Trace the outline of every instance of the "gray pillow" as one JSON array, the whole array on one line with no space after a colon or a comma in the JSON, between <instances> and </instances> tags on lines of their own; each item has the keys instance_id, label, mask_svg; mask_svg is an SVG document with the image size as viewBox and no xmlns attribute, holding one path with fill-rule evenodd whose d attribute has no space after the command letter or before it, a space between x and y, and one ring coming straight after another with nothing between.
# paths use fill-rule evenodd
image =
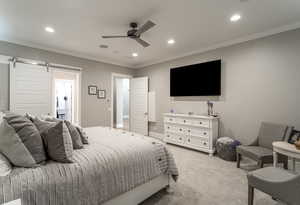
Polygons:
<instances>
[{"instance_id":1,"label":"gray pillow","mask_svg":"<svg viewBox=\"0 0 300 205\"><path fill-rule=\"evenodd\" d=\"M67 126L70 133L72 140L74 150L75 149L81 149L83 148L83 144L82 143L80 134L74 125L72 125L69 121L65 121L66 126Z\"/></svg>"},{"instance_id":2,"label":"gray pillow","mask_svg":"<svg viewBox=\"0 0 300 205\"><path fill-rule=\"evenodd\" d=\"M64 163L71 163L73 162L72 158L73 154L73 146L71 137L68 129L66 125L63 121L60 121L53 126L42 133L42 137L43 137L48 156L52 160Z\"/></svg>"},{"instance_id":3,"label":"gray pillow","mask_svg":"<svg viewBox=\"0 0 300 205\"><path fill-rule=\"evenodd\" d=\"M33 167L37 166L37 162L35 158L32 155L22 140L13 127L9 125L7 121L4 118L2 122L0 125L0 152L6 156L13 165L21 167Z\"/></svg>"},{"instance_id":4,"label":"gray pillow","mask_svg":"<svg viewBox=\"0 0 300 205\"><path fill-rule=\"evenodd\" d=\"M82 143L85 144L89 144L88 139L88 137L85 131L79 126L75 126L80 135Z\"/></svg>"},{"instance_id":5,"label":"gray pillow","mask_svg":"<svg viewBox=\"0 0 300 205\"><path fill-rule=\"evenodd\" d=\"M13 128L19 138L20 142L21 141L32 156L36 164L44 162L46 159L43 143L41 136L39 132L35 126L29 119L24 116L12 113L7 113L5 117L4 118L9 125ZM30 162L28 165L31 164Z\"/></svg>"},{"instance_id":6,"label":"gray pillow","mask_svg":"<svg viewBox=\"0 0 300 205\"><path fill-rule=\"evenodd\" d=\"M33 122L35 126L36 126L40 133L41 134L52 127L56 125L56 123L54 122L52 122L41 120L38 118L36 117L32 119Z\"/></svg>"}]
</instances>

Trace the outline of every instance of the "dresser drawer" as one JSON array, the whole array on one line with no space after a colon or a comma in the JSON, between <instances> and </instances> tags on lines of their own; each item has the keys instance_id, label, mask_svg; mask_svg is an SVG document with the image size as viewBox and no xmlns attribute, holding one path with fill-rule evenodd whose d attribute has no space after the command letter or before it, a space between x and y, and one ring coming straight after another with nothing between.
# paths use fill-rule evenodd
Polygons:
<instances>
[{"instance_id":1,"label":"dresser drawer","mask_svg":"<svg viewBox=\"0 0 300 205\"><path fill-rule=\"evenodd\" d=\"M203 119L193 119L191 123L193 125L199 126L203 127L210 128L210 125L209 120Z\"/></svg>"},{"instance_id":2,"label":"dresser drawer","mask_svg":"<svg viewBox=\"0 0 300 205\"><path fill-rule=\"evenodd\" d=\"M167 141L177 143L181 143L183 144L185 142L186 138L183 134L183 137L182 135L178 135L173 133L166 133L165 136L165 141Z\"/></svg>"},{"instance_id":3,"label":"dresser drawer","mask_svg":"<svg viewBox=\"0 0 300 205\"><path fill-rule=\"evenodd\" d=\"M176 132L177 128L178 127L169 124L165 124L164 129L165 127L165 132Z\"/></svg>"},{"instance_id":4,"label":"dresser drawer","mask_svg":"<svg viewBox=\"0 0 300 205\"><path fill-rule=\"evenodd\" d=\"M186 132L188 135L193 136L198 136L208 138L210 135L210 130L206 129L196 128L188 128Z\"/></svg>"},{"instance_id":5,"label":"dresser drawer","mask_svg":"<svg viewBox=\"0 0 300 205\"><path fill-rule=\"evenodd\" d=\"M189 125L193 125L193 120L184 118L178 118L177 121L177 123Z\"/></svg>"},{"instance_id":6,"label":"dresser drawer","mask_svg":"<svg viewBox=\"0 0 300 205\"><path fill-rule=\"evenodd\" d=\"M174 126L176 125L167 125L169 124L165 125L165 132L172 132L180 134L185 134L187 132L187 128L179 126L180 125Z\"/></svg>"},{"instance_id":7,"label":"dresser drawer","mask_svg":"<svg viewBox=\"0 0 300 205\"><path fill-rule=\"evenodd\" d=\"M164 122L171 123L176 123L177 122L177 118L173 117L164 117Z\"/></svg>"},{"instance_id":8,"label":"dresser drawer","mask_svg":"<svg viewBox=\"0 0 300 205\"><path fill-rule=\"evenodd\" d=\"M208 139L197 137L191 136L187 136L186 139L185 143L188 145L204 148L208 148L207 149L209 148L209 143Z\"/></svg>"}]
</instances>

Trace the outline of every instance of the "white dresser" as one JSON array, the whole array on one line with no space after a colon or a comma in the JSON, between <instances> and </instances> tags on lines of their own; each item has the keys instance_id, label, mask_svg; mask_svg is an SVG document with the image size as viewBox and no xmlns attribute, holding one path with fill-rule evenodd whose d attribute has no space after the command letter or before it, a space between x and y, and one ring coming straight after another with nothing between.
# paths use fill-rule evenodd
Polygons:
<instances>
[{"instance_id":1,"label":"white dresser","mask_svg":"<svg viewBox=\"0 0 300 205\"><path fill-rule=\"evenodd\" d=\"M165 142L174 144L190 148L209 153L211 157L215 151L215 143L218 137L219 124L219 118L210 116L198 115L179 114L169 113L164 113L164 128L165 132L164 139Z\"/></svg>"}]
</instances>

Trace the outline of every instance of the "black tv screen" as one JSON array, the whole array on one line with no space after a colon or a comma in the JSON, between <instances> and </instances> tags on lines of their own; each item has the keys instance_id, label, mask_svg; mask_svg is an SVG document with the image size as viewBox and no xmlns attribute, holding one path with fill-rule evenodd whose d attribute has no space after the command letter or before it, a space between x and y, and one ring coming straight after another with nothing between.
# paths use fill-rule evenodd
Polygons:
<instances>
[{"instance_id":1,"label":"black tv screen","mask_svg":"<svg viewBox=\"0 0 300 205\"><path fill-rule=\"evenodd\" d=\"M221 96L221 60L215 60L217 61L213 61L197 64L191 65L175 68L170 69L170 96Z\"/></svg>"}]
</instances>

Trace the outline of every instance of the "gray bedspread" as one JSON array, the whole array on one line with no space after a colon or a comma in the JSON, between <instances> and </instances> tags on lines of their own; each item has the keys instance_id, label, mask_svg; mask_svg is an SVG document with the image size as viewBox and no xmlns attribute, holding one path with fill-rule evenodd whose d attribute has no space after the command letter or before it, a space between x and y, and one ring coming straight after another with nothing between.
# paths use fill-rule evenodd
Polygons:
<instances>
[{"instance_id":1,"label":"gray bedspread","mask_svg":"<svg viewBox=\"0 0 300 205\"><path fill-rule=\"evenodd\" d=\"M69 164L65 164L54 162L49 162L45 165L37 168L14 168L11 174L5 177L0 177L0 204L15 199L21 198L23 205L42 205L46 204L51 205L77 205L82 204L93 205L97 205L134 188L164 173L171 174L176 181L178 173L174 160L171 154L161 142L155 139L128 132L102 127L85 128L89 138L90 144L79 150L75 150L74 155L74 159L75 163Z\"/></svg>"}]
</instances>

